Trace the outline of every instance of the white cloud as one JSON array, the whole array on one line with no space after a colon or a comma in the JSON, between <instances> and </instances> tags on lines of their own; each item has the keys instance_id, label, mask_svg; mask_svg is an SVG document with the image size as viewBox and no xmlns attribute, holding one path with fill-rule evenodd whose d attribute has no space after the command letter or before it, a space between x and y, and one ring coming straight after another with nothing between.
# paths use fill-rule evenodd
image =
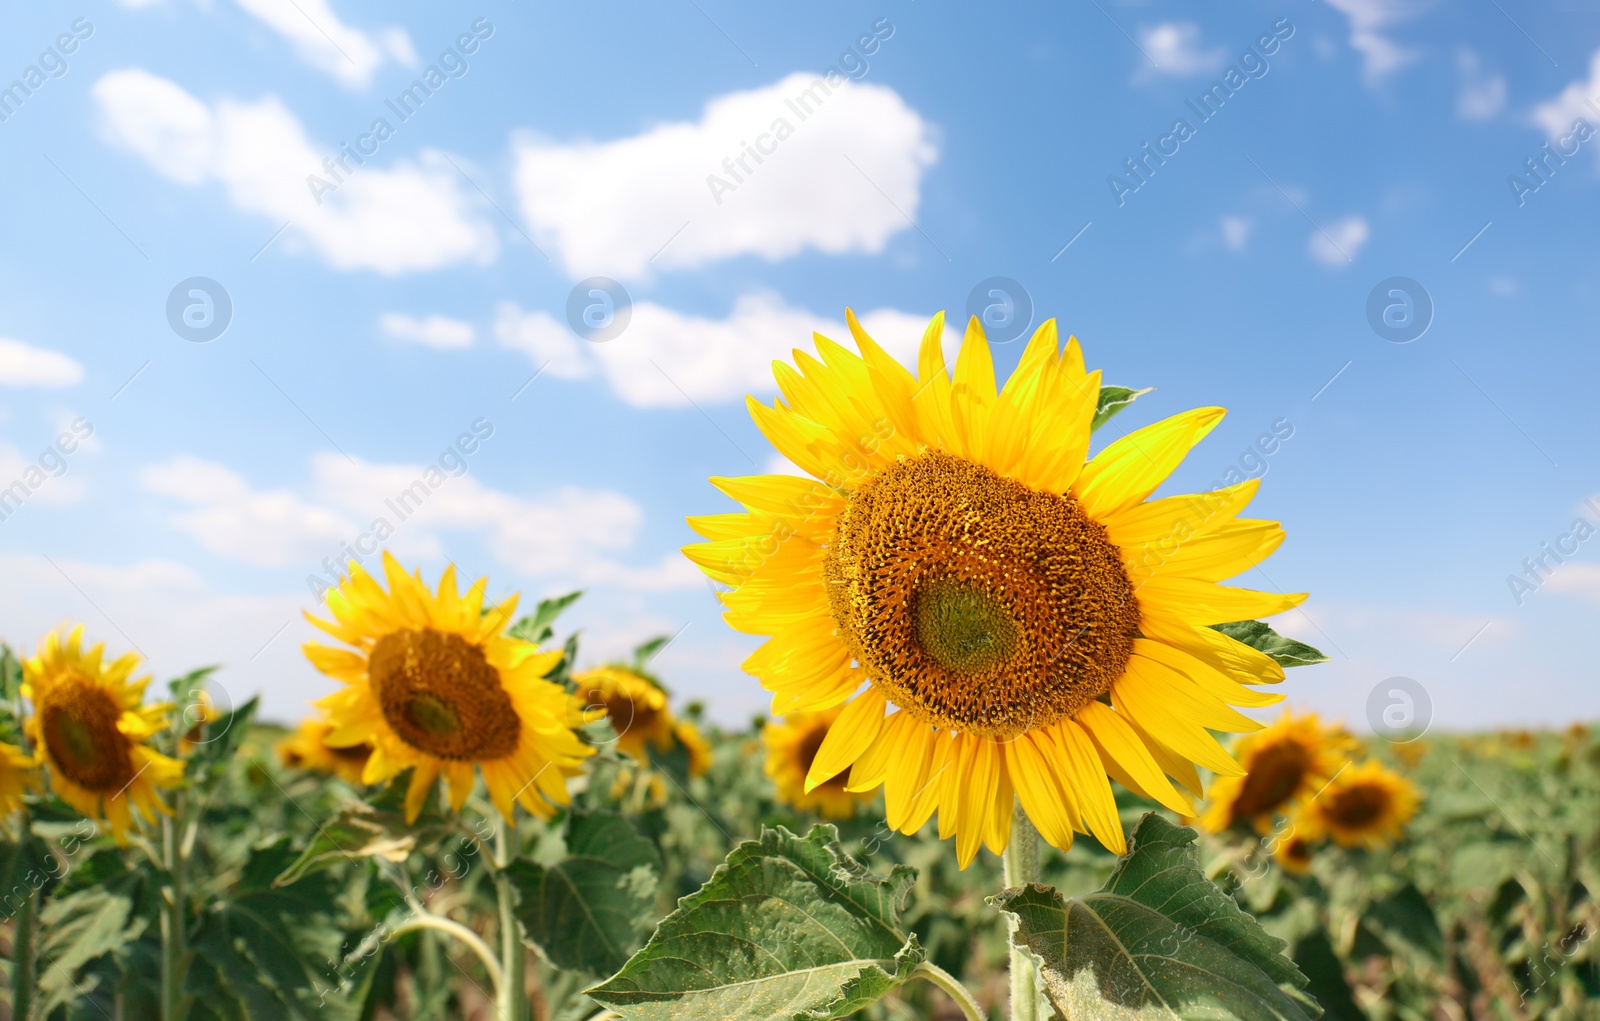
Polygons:
<instances>
[{"instance_id":1,"label":"white cloud","mask_svg":"<svg viewBox=\"0 0 1600 1021\"><path fill-rule=\"evenodd\" d=\"M366 87L377 69L390 58L406 66L416 65L416 54L404 29L391 27L369 34L345 24L333 11L326 0L236 0L241 8L267 24L291 43L302 60L348 87Z\"/></svg>"},{"instance_id":2,"label":"white cloud","mask_svg":"<svg viewBox=\"0 0 1600 1021\"><path fill-rule=\"evenodd\" d=\"M832 87L808 74L794 73L767 87L723 95L708 101L699 121L662 124L639 135L608 142L559 143L528 139L515 145L516 179L523 215L544 244L550 245L574 275L595 272L637 277L651 270L690 267L747 253L778 261L810 247L827 253L878 252L918 214L923 170L937 159L928 124L889 87L845 81ZM746 152L746 145L766 150L755 157Z\"/></svg>"},{"instance_id":3,"label":"white cloud","mask_svg":"<svg viewBox=\"0 0 1600 1021\"><path fill-rule=\"evenodd\" d=\"M553 378L579 379L591 376L593 369L584 346L567 327L543 311L524 311L513 302L501 302L497 307L494 333L501 346L521 351Z\"/></svg>"},{"instance_id":4,"label":"white cloud","mask_svg":"<svg viewBox=\"0 0 1600 1021\"><path fill-rule=\"evenodd\" d=\"M1351 31L1348 43L1364 56L1364 75L1370 84L1414 61L1419 54L1402 47L1386 34L1386 30L1419 14L1422 5L1413 0L1328 0L1329 4L1349 17Z\"/></svg>"},{"instance_id":5,"label":"white cloud","mask_svg":"<svg viewBox=\"0 0 1600 1021\"><path fill-rule=\"evenodd\" d=\"M1551 590L1578 596L1600 603L1600 564L1583 562L1570 562L1562 565L1552 572L1543 585Z\"/></svg>"},{"instance_id":6,"label":"white cloud","mask_svg":"<svg viewBox=\"0 0 1600 1021\"><path fill-rule=\"evenodd\" d=\"M642 568L615 559L631 551L643 524L643 509L621 494L563 486L535 498L524 498L485 486L468 472L452 476L431 465L351 462L337 454L313 455L309 499L288 490L257 490L229 467L185 455L141 471L142 487L187 505L171 516L172 523L215 553L265 568L303 565L309 573L324 574L323 560L338 563L353 550L373 565L379 544L406 559L445 557L444 532L480 534L496 560L526 576L562 576L580 584L607 583L634 589L667 589L700 583L696 568L674 550Z\"/></svg>"},{"instance_id":7,"label":"white cloud","mask_svg":"<svg viewBox=\"0 0 1600 1021\"><path fill-rule=\"evenodd\" d=\"M75 385L82 380L84 373L82 366L70 357L55 351L30 345L16 340L0 337L0 386L59 388Z\"/></svg>"},{"instance_id":8,"label":"white cloud","mask_svg":"<svg viewBox=\"0 0 1600 1021\"><path fill-rule=\"evenodd\" d=\"M298 120L274 95L250 104L225 98L209 106L170 81L136 68L108 72L92 86L106 141L141 157L154 171L181 184L221 183L236 207L265 217L275 226L290 222L286 243L306 242L330 265L339 270L368 269L390 275L434 269L462 262L487 263L498 254L495 232L476 211L444 154L426 149L417 163L396 159L389 168L359 167L318 204L307 182L309 174L335 180L322 163L336 148L317 149Z\"/></svg>"},{"instance_id":9,"label":"white cloud","mask_svg":"<svg viewBox=\"0 0 1600 1021\"><path fill-rule=\"evenodd\" d=\"M1140 29L1141 46L1155 64L1155 68L1142 67L1140 73L1141 78L1148 72L1177 76L1183 76L1210 72L1221 68L1227 58L1221 47L1203 48L1199 28L1191 22L1163 22L1153 26Z\"/></svg>"},{"instance_id":10,"label":"white cloud","mask_svg":"<svg viewBox=\"0 0 1600 1021\"><path fill-rule=\"evenodd\" d=\"M7 515L16 513L23 504L70 505L82 499L86 489L84 480L70 474L73 458L62 458L58 450L50 457L42 450L34 453L31 458L24 455L18 447L8 442L0 441L0 488L0 513ZM44 476L43 482L30 485L31 480L24 482L25 501L16 501L16 491L10 489L31 467Z\"/></svg>"},{"instance_id":11,"label":"white cloud","mask_svg":"<svg viewBox=\"0 0 1600 1021\"><path fill-rule=\"evenodd\" d=\"M6 622L3 638L19 651L32 651L45 632L66 620L85 623L88 643L104 642L110 655L136 650L148 658L140 669L159 678L172 677L209 663L222 665L210 688L220 706L237 706L256 693L263 695L263 717L289 721L306 714L306 702L331 692L337 684L315 673L298 649L302 642L317 635L299 614L302 606L313 609L308 593L252 596L215 592L193 569L171 561L145 560L125 565L108 565L26 554L0 554L0 572L11 582L0 589L0 618Z\"/></svg>"},{"instance_id":12,"label":"white cloud","mask_svg":"<svg viewBox=\"0 0 1600 1021\"><path fill-rule=\"evenodd\" d=\"M1353 261L1368 239L1370 231L1367 221L1361 216L1348 216L1330 224L1323 230L1313 228L1308 237L1308 252L1313 259L1326 265L1344 266Z\"/></svg>"},{"instance_id":13,"label":"white cloud","mask_svg":"<svg viewBox=\"0 0 1600 1021\"><path fill-rule=\"evenodd\" d=\"M1242 251L1246 248L1254 225L1250 219L1236 216L1222 216L1219 226L1224 243L1230 250L1237 252Z\"/></svg>"},{"instance_id":14,"label":"white cloud","mask_svg":"<svg viewBox=\"0 0 1600 1021\"><path fill-rule=\"evenodd\" d=\"M301 562L313 565L321 557L337 551L339 542L353 537L359 531L351 518L306 502L288 490L257 491L250 489L244 478L223 465L184 455L165 464L148 466L140 472L140 483L145 490L175 498L191 508L173 514L172 522L212 552L257 566L283 566Z\"/></svg>"},{"instance_id":15,"label":"white cloud","mask_svg":"<svg viewBox=\"0 0 1600 1021\"><path fill-rule=\"evenodd\" d=\"M1457 116L1467 120L1487 120L1498 114L1505 105L1507 93L1507 83L1504 75L1490 73L1485 70L1477 53L1471 49L1463 47L1457 53L1457 63L1461 78L1461 87L1457 103Z\"/></svg>"},{"instance_id":16,"label":"white cloud","mask_svg":"<svg viewBox=\"0 0 1600 1021\"><path fill-rule=\"evenodd\" d=\"M1554 141L1568 135L1572 130L1574 121L1581 119L1593 126L1600 122L1600 50L1596 50L1590 61L1588 81L1580 80L1571 83L1558 95L1534 108L1533 121L1544 130L1549 138Z\"/></svg>"},{"instance_id":17,"label":"white cloud","mask_svg":"<svg viewBox=\"0 0 1600 1021\"><path fill-rule=\"evenodd\" d=\"M380 315L379 327L387 336L418 343L438 349L452 349L472 346L474 338L474 330L472 324L438 315L432 315L421 318L390 312Z\"/></svg>"},{"instance_id":18,"label":"white cloud","mask_svg":"<svg viewBox=\"0 0 1600 1021\"><path fill-rule=\"evenodd\" d=\"M524 350L535 364L550 363L546 370L569 379L601 374L620 398L637 407L686 407L692 402L716 403L742 399L746 393L768 394L775 391L771 365L774 359L791 360L794 348L812 350L812 332L819 332L853 350L847 325L785 304L777 294L759 293L739 297L726 318L716 319L688 314L650 302L634 302L631 320L625 332L604 343L579 343L565 327L543 312L524 312L510 303L502 304L496 330L504 345ZM899 361L915 366L917 348L930 317L888 309L862 314L862 327ZM952 364L960 337L947 322L944 339L947 360Z\"/></svg>"}]
</instances>

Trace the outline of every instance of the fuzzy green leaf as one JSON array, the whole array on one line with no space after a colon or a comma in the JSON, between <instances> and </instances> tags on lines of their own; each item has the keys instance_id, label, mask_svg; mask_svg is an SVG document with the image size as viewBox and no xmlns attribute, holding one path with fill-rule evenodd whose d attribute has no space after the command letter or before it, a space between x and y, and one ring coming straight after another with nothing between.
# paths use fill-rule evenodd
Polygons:
<instances>
[{"instance_id":1,"label":"fuzzy green leaf","mask_svg":"<svg viewBox=\"0 0 1600 1021\"><path fill-rule=\"evenodd\" d=\"M509 637L543 645L553 634L553 622L563 611L583 595L582 590L543 600L536 607L534 613L523 617L513 624L508 633Z\"/></svg>"},{"instance_id":2,"label":"fuzzy green leaf","mask_svg":"<svg viewBox=\"0 0 1600 1021\"><path fill-rule=\"evenodd\" d=\"M1102 386L1099 393L1096 410L1091 423L1091 432L1096 431L1117 414L1129 406L1138 397L1150 392L1153 388L1135 390L1131 388L1119 386Z\"/></svg>"},{"instance_id":3,"label":"fuzzy green leaf","mask_svg":"<svg viewBox=\"0 0 1600 1021\"><path fill-rule=\"evenodd\" d=\"M575 811L570 814L566 838L568 856L548 867L526 860L513 861L507 871L521 894L518 914L529 939L560 967L582 970L596 976L610 975L622 967L644 937L661 864L655 847L624 818L616 813Z\"/></svg>"},{"instance_id":4,"label":"fuzzy green leaf","mask_svg":"<svg viewBox=\"0 0 1600 1021\"><path fill-rule=\"evenodd\" d=\"M780 827L737 846L698 892L680 901L677 909L659 924L648 944L611 979L587 993L628 1021L686 1021L711 1017L726 1021L758 1021L842 1018L879 999L907 979L925 956L914 935L907 934L900 920L901 907L917 873L908 866L896 866L887 877L874 875L845 852L832 825L817 825L802 839Z\"/></svg>"},{"instance_id":5,"label":"fuzzy green leaf","mask_svg":"<svg viewBox=\"0 0 1600 1021\"><path fill-rule=\"evenodd\" d=\"M1284 668L1328 662L1329 656L1302 642L1279 635L1265 622L1253 620L1213 625L1214 629L1269 656Z\"/></svg>"},{"instance_id":6,"label":"fuzzy green leaf","mask_svg":"<svg viewBox=\"0 0 1600 1021\"><path fill-rule=\"evenodd\" d=\"M1137 825L1129 849L1101 891L1068 900L1053 888L1037 883L1005 891L994 900L1019 923L1013 939L1041 961L1043 992L1064 1016L1076 1019L1124 1018L1220 1021L1308 1021L1322 1012L1303 991L1307 980L1284 954L1287 944L1271 936L1200 870L1194 830L1176 826L1151 812Z\"/></svg>"}]
</instances>

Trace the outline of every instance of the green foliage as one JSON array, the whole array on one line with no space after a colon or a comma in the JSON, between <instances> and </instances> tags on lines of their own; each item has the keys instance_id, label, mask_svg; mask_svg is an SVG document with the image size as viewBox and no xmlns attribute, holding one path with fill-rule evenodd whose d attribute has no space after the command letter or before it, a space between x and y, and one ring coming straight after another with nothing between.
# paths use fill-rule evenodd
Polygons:
<instances>
[{"instance_id":1,"label":"green foliage","mask_svg":"<svg viewBox=\"0 0 1600 1021\"><path fill-rule=\"evenodd\" d=\"M1265 622L1253 620L1213 625L1214 629L1264 653L1286 668L1327 662L1329 657L1307 644L1279 635Z\"/></svg>"},{"instance_id":2,"label":"green foliage","mask_svg":"<svg viewBox=\"0 0 1600 1021\"><path fill-rule=\"evenodd\" d=\"M532 614L523 617L514 623L507 632L510 637L544 646L554 634L553 623L561 613L583 595L583 591L575 591L560 596L540 601Z\"/></svg>"},{"instance_id":3,"label":"green foliage","mask_svg":"<svg viewBox=\"0 0 1600 1021\"><path fill-rule=\"evenodd\" d=\"M661 868L657 848L618 813L580 810L569 813L565 834L566 856L548 866L521 858L509 864L508 873L520 892L519 918L529 939L560 967L582 970L598 978L620 970L648 932L653 915L655 885Z\"/></svg>"},{"instance_id":4,"label":"green foliage","mask_svg":"<svg viewBox=\"0 0 1600 1021\"><path fill-rule=\"evenodd\" d=\"M1139 397L1154 390L1149 388L1139 390L1118 386L1102 386L1099 393L1096 410L1091 423L1091 432L1096 431L1113 417L1133 403Z\"/></svg>"},{"instance_id":5,"label":"green foliage","mask_svg":"<svg viewBox=\"0 0 1600 1021\"><path fill-rule=\"evenodd\" d=\"M1044 994L1066 1018L1121 1017L1137 1010L1140 1017L1227 1021L1300 1021L1320 1015L1320 1010L1303 992L1306 979L1283 953L1287 944L1270 936L1200 870L1195 832L1150 813L1143 818L1130 838L1129 851L1100 892L1070 899L1038 882L1003 892L995 902L1018 921L1015 939L1040 961Z\"/></svg>"},{"instance_id":6,"label":"green foliage","mask_svg":"<svg viewBox=\"0 0 1600 1021\"><path fill-rule=\"evenodd\" d=\"M900 911L916 872L899 865L886 877L877 877L846 853L833 826L818 825L803 839L779 827L738 845L705 885L660 923L650 941L618 974L588 994L630 1021L663 1021L713 1017L735 1021L763 1021L774 1018L841 1018L875 1001L906 980L924 956L915 936L903 931Z\"/></svg>"}]
</instances>

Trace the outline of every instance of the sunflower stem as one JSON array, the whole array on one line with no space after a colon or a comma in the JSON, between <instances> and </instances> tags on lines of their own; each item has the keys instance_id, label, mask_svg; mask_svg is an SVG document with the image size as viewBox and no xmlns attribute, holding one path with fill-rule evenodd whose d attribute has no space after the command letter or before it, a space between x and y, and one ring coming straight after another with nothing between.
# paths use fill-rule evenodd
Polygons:
<instances>
[{"instance_id":1,"label":"sunflower stem","mask_svg":"<svg viewBox=\"0 0 1600 1021\"><path fill-rule=\"evenodd\" d=\"M912 977L925 979L946 993L956 1004L968 1021L987 1021L987 1014L968 989L956 978L930 962L924 961L916 966L912 973Z\"/></svg>"},{"instance_id":2,"label":"sunflower stem","mask_svg":"<svg viewBox=\"0 0 1600 1021\"><path fill-rule=\"evenodd\" d=\"M37 979L35 941L36 920L40 897L39 888L30 888L16 909L12 959L12 1018L16 1021L30 1021ZM30 822L27 807L22 807L18 813L19 845L29 840Z\"/></svg>"},{"instance_id":3,"label":"sunflower stem","mask_svg":"<svg viewBox=\"0 0 1600 1021\"><path fill-rule=\"evenodd\" d=\"M181 790L174 795L173 814L162 819L162 864L170 877L161 919L162 953L161 1009L162 1021L181 1021L188 1011L184 988L188 963L186 903L187 899L186 878L188 856L182 837L187 820L188 799L186 793Z\"/></svg>"},{"instance_id":4,"label":"sunflower stem","mask_svg":"<svg viewBox=\"0 0 1600 1021\"><path fill-rule=\"evenodd\" d=\"M1020 887L1037 880L1039 875L1038 832L1018 803L1014 808L1012 827L1008 844L1003 856L1003 874L1005 888ZM1038 1021L1038 995L1037 977L1032 960L1015 942L1018 923L1014 918L1008 918L1011 937L1009 967L1011 1021Z\"/></svg>"},{"instance_id":5,"label":"sunflower stem","mask_svg":"<svg viewBox=\"0 0 1600 1021\"><path fill-rule=\"evenodd\" d=\"M504 984L500 963L491 947L471 929L464 925L424 909L389 931L390 939L411 931L430 929L448 934L464 943L483 963L498 993Z\"/></svg>"},{"instance_id":6,"label":"sunflower stem","mask_svg":"<svg viewBox=\"0 0 1600 1021\"><path fill-rule=\"evenodd\" d=\"M496 831L495 861L502 957L501 961L502 981L498 989L499 1021L526 1021L527 1013L525 978L526 954L520 939L519 922L516 916L516 892L505 870L514 856L514 823L502 820Z\"/></svg>"}]
</instances>

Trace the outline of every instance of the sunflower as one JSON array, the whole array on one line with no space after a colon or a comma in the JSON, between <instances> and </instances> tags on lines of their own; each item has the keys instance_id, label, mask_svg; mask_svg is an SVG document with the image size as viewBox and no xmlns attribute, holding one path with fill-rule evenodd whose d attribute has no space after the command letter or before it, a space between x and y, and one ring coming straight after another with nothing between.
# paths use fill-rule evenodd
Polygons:
<instances>
[{"instance_id":1,"label":"sunflower","mask_svg":"<svg viewBox=\"0 0 1600 1021\"><path fill-rule=\"evenodd\" d=\"M1291 829L1291 831L1277 842L1273 852L1274 859L1285 872L1295 875L1303 875L1309 873L1313 856L1313 839L1307 834Z\"/></svg>"},{"instance_id":2,"label":"sunflower","mask_svg":"<svg viewBox=\"0 0 1600 1021\"><path fill-rule=\"evenodd\" d=\"M1322 793L1304 805L1296 820L1297 829L1304 829L1313 834L1325 834L1343 847L1381 848L1403 836L1404 827L1416 812L1419 800L1415 787L1405 778L1375 760L1370 759L1363 764L1343 771L1330 782Z\"/></svg>"},{"instance_id":3,"label":"sunflower","mask_svg":"<svg viewBox=\"0 0 1600 1021\"><path fill-rule=\"evenodd\" d=\"M131 679L140 657L130 652L107 664L103 662L104 644L82 650L83 626L78 625L63 640L59 630L50 632L40 643L37 654L25 662L22 694L32 702L33 712L24 727L35 748L36 762L48 766L52 789L84 817L106 820L119 843L131 825L169 812L157 790L178 785L184 773L183 763L149 748L148 739L167 726L168 704L141 705L150 677Z\"/></svg>"},{"instance_id":4,"label":"sunflower","mask_svg":"<svg viewBox=\"0 0 1600 1021\"><path fill-rule=\"evenodd\" d=\"M942 354L943 315L935 317L923 338L916 375L890 358L846 313L860 356L819 335L817 353L773 366L782 397L771 406L748 400L756 424L779 451L813 478L776 475L711 480L746 511L689 519L706 541L684 549L710 578L734 589L720 595L735 630L771 637L743 664L773 695L774 716L843 706L805 780L813 788L849 768L854 790L884 786L889 826L911 834L938 812L941 838L954 837L963 868L983 843L998 853L1005 848L1015 799L1050 843L1065 849L1080 831L1120 853L1127 846L1107 776L1179 813L1195 810L1168 778L1200 797L1197 763L1226 776L1243 771L1208 731L1254 731L1260 725L1231 706L1258 707L1282 700L1246 685L1282 680L1282 669L1268 656L1208 626L1280 613L1304 600L1216 584L1264 560L1284 538L1277 523L1236 517L1258 489L1257 479L1203 494L1146 500L1223 415L1221 408L1200 408L1135 431L1085 462L1100 391L1100 372L1087 373L1075 338L1061 349L1053 319L1038 329L1003 389L997 391L988 343L974 317L950 376Z\"/></svg>"},{"instance_id":5,"label":"sunflower","mask_svg":"<svg viewBox=\"0 0 1600 1021\"><path fill-rule=\"evenodd\" d=\"M1286 813L1299 801L1314 794L1348 762L1356 747L1355 739L1340 727L1324 728L1315 712L1297 717L1289 711L1263 730L1237 740L1232 751L1246 775L1219 778L1212 786L1210 806L1200 819L1201 825L1214 834L1235 825L1253 826L1263 836L1270 831L1275 816Z\"/></svg>"},{"instance_id":6,"label":"sunflower","mask_svg":"<svg viewBox=\"0 0 1600 1021\"><path fill-rule=\"evenodd\" d=\"M364 768L371 754L371 746L366 744L337 747L325 743L332 725L325 717L313 716L302 720L295 731L278 742L275 748L281 763L287 767L336 775L350 785L361 785Z\"/></svg>"},{"instance_id":7,"label":"sunflower","mask_svg":"<svg viewBox=\"0 0 1600 1021\"><path fill-rule=\"evenodd\" d=\"M841 708L835 707L821 712L792 714L781 722L769 722L760 731L766 750L765 773L775 784L778 801L797 809L814 811L828 819L843 820L854 816L859 805L872 801L873 794L847 790L846 775L838 774L819 784L808 785L807 777L830 728L840 716Z\"/></svg>"},{"instance_id":8,"label":"sunflower","mask_svg":"<svg viewBox=\"0 0 1600 1021\"><path fill-rule=\"evenodd\" d=\"M514 614L517 596L485 610L486 578L459 595L453 565L445 570L435 594L422 583L420 571L409 576L386 551L383 560L387 592L356 562L350 564L350 577L326 595L333 622L307 614L307 620L353 649L306 643L303 651L317 668L346 686L315 703L327 712L332 727L323 740L333 747L373 746L360 780L365 783L385 782L408 768L412 771L405 803L408 821L415 819L442 772L448 782L451 807L460 810L474 786L474 766L483 774L491 800L509 822L516 804L545 819L571 800L565 782L592 752L568 726L572 700L564 688L544 678L562 659L562 651L541 652L537 645L502 634Z\"/></svg>"},{"instance_id":9,"label":"sunflower","mask_svg":"<svg viewBox=\"0 0 1600 1021\"><path fill-rule=\"evenodd\" d=\"M0 815L9 815L23 805L24 795L37 788L38 782L34 757L15 745L0 742Z\"/></svg>"},{"instance_id":10,"label":"sunflower","mask_svg":"<svg viewBox=\"0 0 1600 1021\"><path fill-rule=\"evenodd\" d=\"M688 758L688 772L690 776L703 776L709 771L712 761L712 750L696 724L690 720L679 720L674 729L674 737L685 750Z\"/></svg>"}]
</instances>

